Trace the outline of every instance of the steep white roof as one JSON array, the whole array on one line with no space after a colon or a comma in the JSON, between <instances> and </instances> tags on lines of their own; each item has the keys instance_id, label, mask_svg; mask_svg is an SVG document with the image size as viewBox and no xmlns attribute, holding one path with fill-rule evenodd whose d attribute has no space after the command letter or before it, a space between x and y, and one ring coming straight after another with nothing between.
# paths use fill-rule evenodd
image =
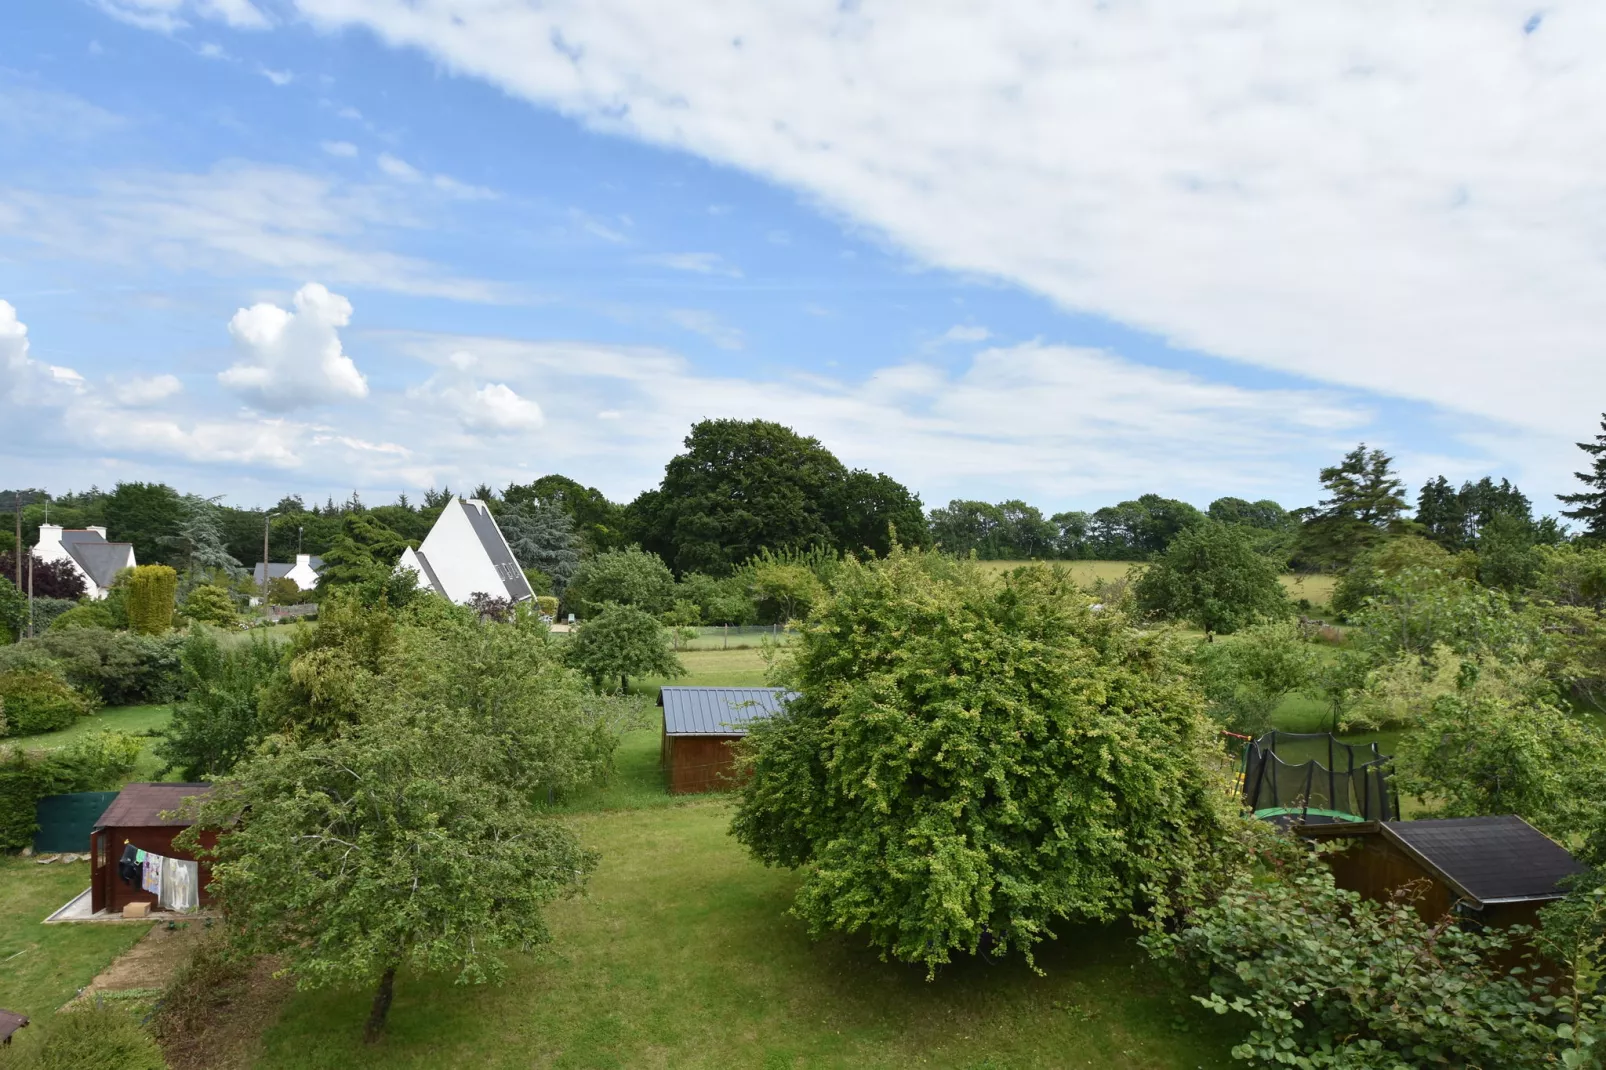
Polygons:
<instances>
[{"instance_id":1,"label":"steep white roof","mask_svg":"<svg viewBox=\"0 0 1606 1070\"><path fill-rule=\"evenodd\" d=\"M478 500L453 498L449 501L418 550L407 549L402 556L397 568L408 568L418 574L420 587L430 589L459 604L467 604L479 593L516 602L533 599L533 592L485 502Z\"/></svg>"}]
</instances>

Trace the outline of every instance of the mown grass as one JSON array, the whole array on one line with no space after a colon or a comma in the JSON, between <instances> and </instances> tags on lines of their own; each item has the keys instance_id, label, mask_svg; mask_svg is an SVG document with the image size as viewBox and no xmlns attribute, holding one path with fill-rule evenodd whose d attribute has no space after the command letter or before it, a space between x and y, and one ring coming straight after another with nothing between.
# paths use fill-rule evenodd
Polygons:
<instances>
[{"instance_id":1,"label":"mown grass","mask_svg":"<svg viewBox=\"0 0 1606 1070\"><path fill-rule=\"evenodd\" d=\"M388 1038L366 1049L359 1037L370 993L298 993L268 1033L259 1067L276 1070L334 1067L771 1067L1172 1068L1227 1067L1231 1025L1188 1004L1148 964L1125 926L1068 928L1039 958L1046 975L1039 977L1018 960L958 962L929 983L919 968L883 963L857 940L836 937L814 942L786 912L797 878L753 862L728 836L729 802L705 797L678 806L570 817L581 839L603 854L588 897L553 909L554 942L544 955L513 957L509 978L502 986L457 986L447 977L406 977L399 982Z\"/></svg>"},{"instance_id":2,"label":"mown grass","mask_svg":"<svg viewBox=\"0 0 1606 1070\"><path fill-rule=\"evenodd\" d=\"M156 779L162 764L152 750L155 740L147 735L165 727L171 718L172 708L166 705L139 705L103 708L61 731L7 739L3 743L19 745L27 749L53 750L66 746L75 739L102 731L113 730L147 738L134 768L127 781L148 781Z\"/></svg>"},{"instance_id":3,"label":"mown grass","mask_svg":"<svg viewBox=\"0 0 1606 1070\"><path fill-rule=\"evenodd\" d=\"M0 1006L41 1021L68 1000L147 931L148 923L42 924L42 920L90 885L89 862L40 864L32 858L0 857ZM31 1029L21 1032L13 1045L18 1050L29 1045Z\"/></svg>"}]
</instances>

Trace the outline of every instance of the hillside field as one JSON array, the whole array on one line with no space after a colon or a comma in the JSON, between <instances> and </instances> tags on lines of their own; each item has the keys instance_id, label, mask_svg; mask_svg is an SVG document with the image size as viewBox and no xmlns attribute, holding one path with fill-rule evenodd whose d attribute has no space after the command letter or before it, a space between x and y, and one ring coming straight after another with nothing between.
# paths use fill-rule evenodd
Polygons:
<instances>
[{"instance_id":1,"label":"hillside field","mask_svg":"<svg viewBox=\"0 0 1606 1070\"><path fill-rule=\"evenodd\" d=\"M1291 598L1297 600L1303 598L1308 599L1314 608L1327 606L1334 587L1335 577L1329 574L1316 574L1286 573L1280 578ZM1064 567L1070 571L1078 583L1090 586L1099 580L1110 581L1125 577L1134 566L1142 569L1143 563L1123 561L1078 561L1039 562ZM1011 561L980 561L981 566L991 572L1001 572L1033 562L1015 560Z\"/></svg>"}]
</instances>

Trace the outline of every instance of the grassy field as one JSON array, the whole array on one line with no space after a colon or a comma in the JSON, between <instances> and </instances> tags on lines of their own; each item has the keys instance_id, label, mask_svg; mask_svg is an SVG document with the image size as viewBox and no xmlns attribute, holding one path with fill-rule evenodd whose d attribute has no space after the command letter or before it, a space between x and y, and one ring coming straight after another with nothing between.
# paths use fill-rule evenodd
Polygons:
<instances>
[{"instance_id":1,"label":"grassy field","mask_svg":"<svg viewBox=\"0 0 1606 1070\"><path fill-rule=\"evenodd\" d=\"M1330 575L1287 573L1280 579L1292 599L1308 599L1313 607L1326 607L1331 597L1336 578ZM1135 563L1120 561L1063 561L1048 563L1061 565L1069 570L1078 583L1089 586L1100 580L1111 581L1125 577ZM1002 572L1031 562L1021 561L985 561L980 563L987 571Z\"/></svg>"},{"instance_id":2,"label":"grassy field","mask_svg":"<svg viewBox=\"0 0 1606 1070\"><path fill-rule=\"evenodd\" d=\"M388 1040L371 1049L359 1042L369 994L298 994L266 1036L261 1068L384 1067L986 1067L1200 1068L1228 1066L1229 1024L1185 1004L1149 966L1123 927L1068 929L1042 957L1042 978L1018 962L965 961L928 983L919 969L884 963L856 941L839 937L813 942L786 912L796 877L753 863L727 835L728 802L704 797L680 805L572 817L578 835L604 855L588 896L551 912L555 943L540 956L516 956L504 986L458 986L441 977L407 977L399 983Z\"/></svg>"},{"instance_id":3,"label":"grassy field","mask_svg":"<svg viewBox=\"0 0 1606 1070\"><path fill-rule=\"evenodd\" d=\"M69 999L107 965L136 942L148 930L148 924L126 923L43 925L41 921L89 885L89 862L40 864L31 858L0 857L0 1006L42 1020ZM28 1029L19 1034L14 1046L25 1049L36 1030Z\"/></svg>"},{"instance_id":4,"label":"grassy field","mask_svg":"<svg viewBox=\"0 0 1606 1070\"><path fill-rule=\"evenodd\" d=\"M62 731L6 740L29 749L57 749L84 735L107 730L115 730L141 736L166 726L171 717L171 707L164 705L106 707ZM162 764L152 751L153 739L147 739L134 769L128 779L132 781L154 781Z\"/></svg>"}]
</instances>

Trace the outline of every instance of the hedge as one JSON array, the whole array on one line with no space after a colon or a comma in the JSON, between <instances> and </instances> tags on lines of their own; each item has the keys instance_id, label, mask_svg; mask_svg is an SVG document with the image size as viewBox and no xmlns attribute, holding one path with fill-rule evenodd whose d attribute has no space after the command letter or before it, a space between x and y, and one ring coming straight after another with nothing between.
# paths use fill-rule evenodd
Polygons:
<instances>
[{"instance_id":1,"label":"hedge","mask_svg":"<svg viewBox=\"0 0 1606 1070\"><path fill-rule=\"evenodd\" d=\"M166 703L178 697L183 684L178 655L184 640L183 634L150 637L88 626L56 631L0 649L0 673L18 668L58 672L75 688L109 706Z\"/></svg>"},{"instance_id":2,"label":"hedge","mask_svg":"<svg viewBox=\"0 0 1606 1070\"><path fill-rule=\"evenodd\" d=\"M15 670L0 673L0 736L26 736L65 729L92 710L93 704L55 673L36 670Z\"/></svg>"},{"instance_id":3,"label":"hedge","mask_svg":"<svg viewBox=\"0 0 1606 1070\"><path fill-rule=\"evenodd\" d=\"M114 788L133 768L143 747L140 738L119 732L105 732L80 738L67 747L56 751L29 751L17 746L0 746L0 850L29 847L36 829L36 804L39 799L51 795Z\"/></svg>"}]
</instances>

